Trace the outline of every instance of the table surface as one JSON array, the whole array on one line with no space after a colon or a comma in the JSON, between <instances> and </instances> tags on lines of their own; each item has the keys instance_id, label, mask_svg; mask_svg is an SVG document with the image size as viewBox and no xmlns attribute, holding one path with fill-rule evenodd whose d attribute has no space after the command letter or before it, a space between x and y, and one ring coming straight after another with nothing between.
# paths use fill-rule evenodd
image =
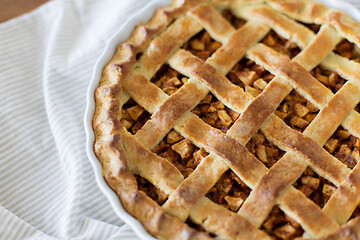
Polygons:
<instances>
[{"instance_id":1,"label":"table surface","mask_svg":"<svg viewBox=\"0 0 360 240\"><path fill-rule=\"evenodd\" d=\"M47 1L48 0L0 0L0 23L20 15L30 11L36 8Z\"/></svg>"}]
</instances>

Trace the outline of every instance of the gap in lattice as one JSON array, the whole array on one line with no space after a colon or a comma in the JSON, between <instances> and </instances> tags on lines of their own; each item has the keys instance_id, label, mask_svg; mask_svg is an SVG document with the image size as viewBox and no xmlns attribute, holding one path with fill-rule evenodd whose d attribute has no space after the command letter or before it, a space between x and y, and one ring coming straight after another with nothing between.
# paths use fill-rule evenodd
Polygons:
<instances>
[{"instance_id":1,"label":"gap in lattice","mask_svg":"<svg viewBox=\"0 0 360 240\"><path fill-rule=\"evenodd\" d=\"M308 167L301 176L293 185L296 188L300 191L308 198L321 208L323 208L337 188L334 184L322 177L315 173L312 169Z\"/></svg>"},{"instance_id":2,"label":"gap in lattice","mask_svg":"<svg viewBox=\"0 0 360 240\"><path fill-rule=\"evenodd\" d=\"M173 94L185 84L188 80L188 78L170 67L169 65L163 65L157 72L151 80L155 85L161 89L167 94L169 95L169 96Z\"/></svg>"},{"instance_id":3,"label":"gap in lattice","mask_svg":"<svg viewBox=\"0 0 360 240\"><path fill-rule=\"evenodd\" d=\"M251 153L259 159L267 168L271 168L280 158L282 158L285 153L285 152L280 149L275 145L269 141L268 141L264 135L261 131L258 131L251 139L246 145L246 147L250 153Z\"/></svg>"},{"instance_id":4,"label":"gap in lattice","mask_svg":"<svg viewBox=\"0 0 360 240\"><path fill-rule=\"evenodd\" d=\"M299 21L295 21L298 23L303 25L309 29L316 34L318 34L319 30L320 32L321 27L322 26L314 23L306 23Z\"/></svg>"},{"instance_id":5,"label":"gap in lattice","mask_svg":"<svg viewBox=\"0 0 360 240\"><path fill-rule=\"evenodd\" d=\"M231 109L227 107L212 94L210 93L200 101L200 103L191 111L199 117L206 123L215 128L220 130L225 133L228 131L240 115L240 114Z\"/></svg>"},{"instance_id":6,"label":"gap in lattice","mask_svg":"<svg viewBox=\"0 0 360 240\"><path fill-rule=\"evenodd\" d=\"M173 129L167 134L164 138L152 151L159 156L164 158L171 162L182 174L185 178L189 176L196 168L200 163L209 153L203 148L199 148L194 145L191 141L185 138L179 133Z\"/></svg>"},{"instance_id":7,"label":"gap in lattice","mask_svg":"<svg viewBox=\"0 0 360 240\"><path fill-rule=\"evenodd\" d=\"M359 50L355 45L355 44L350 42L346 39L344 39L337 45L334 51L337 54L341 56L350 60L354 60L355 61L360 62L360 54Z\"/></svg>"},{"instance_id":8,"label":"gap in lattice","mask_svg":"<svg viewBox=\"0 0 360 240\"><path fill-rule=\"evenodd\" d=\"M266 87L269 82L274 78L274 75L265 70L265 68L257 64L253 61L246 58L242 58L230 71L226 77L234 84L244 89L248 93L252 95L253 97L257 97Z\"/></svg>"},{"instance_id":9,"label":"gap in lattice","mask_svg":"<svg viewBox=\"0 0 360 240\"><path fill-rule=\"evenodd\" d=\"M222 44L218 42L211 38L209 34L206 30L203 30L194 36L182 46L182 48L190 52L201 59L205 60L211 56L214 52L222 46Z\"/></svg>"},{"instance_id":10,"label":"gap in lattice","mask_svg":"<svg viewBox=\"0 0 360 240\"><path fill-rule=\"evenodd\" d=\"M326 150L340 161L345 164L352 170L360 160L360 139L350 134L348 131L341 127L339 127L335 132L328 140L325 144L324 147Z\"/></svg>"},{"instance_id":11,"label":"gap in lattice","mask_svg":"<svg viewBox=\"0 0 360 240\"><path fill-rule=\"evenodd\" d=\"M357 217L360 217L360 208L358 205L352 214L349 220L349 221Z\"/></svg>"},{"instance_id":12,"label":"gap in lattice","mask_svg":"<svg viewBox=\"0 0 360 240\"><path fill-rule=\"evenodd\" d=\"M312 103L308 101L303 97L294 89L283 101L279 106L275 112L277 116L284 120L285 123L292 128L301 132L303 132L307 127L314 119L320 110L312 104Z\"/></svg>"},{"instance_id":13,"label":"gap in lattice","mask_svg":"<svg viewBox=\"0 0 360 240\"><path fill-rule=\"evenodd\" d=\"M188 226L198 231L206 233L211 237L216 238L217 236L216 234L209 232L210 231L205 229L199 224L198 224L191 220L190 216L185 222Z\"/></svg>"},{"instance_id":14,"label":"gap in lattice","mask_svg":"<svg viewBox=\"0 0 360 240\"><path fill-rule=\"evenodd\" d=\"M276 51L282 54L287 56L291 59L301 52L301 51L297 44L283 37L278 34L273 30L271 30L264 38L261 42L262 43Z\"/></svg>"},{"instance_id":15,"label":"gap in lattice","mask_svg":"<svg viewBox=\"0 0 360 240\"><path fill-rule=\"evenodd\" d=\"M221 14L235 29L237 29L241 27L246 24L246 20L239 18L232 14L230 10L225 9L225 10L222 11Z\"/></svg>"},{"instance_id":16,"label":"gap in lattice","mask_svg":"<svg viewBox=\"0 0 360 240\"><path fill-rule=\"evenodd\" d=\"M206 195L210 200L218 204L223 206L233 212L237 212L241 206L250 194L251 190L232 170L227 170L220 178L217 182L209 191Z\"/></svg>"},{"instance_id":17,"label":"gap in lattice","mask_svg":"<svg viewBox=\"0 0 360 240\"><path fill-rule=\"evenodd\" d=\"M141 129L150 118L151 114L148 112L138 104L131 98L123 105L123 106L121 110L121 117L120 121L123 126L131 133L133 134L133 135L137 133L137 131Z\"/></svg>"},{"instance_id":18,"label":"gap in lattice","mask_svg":"<svg viewBox=\"0 0 360 240\"><path fill-rule=\"evenodd\" d=\"M155 186L150 182L146 179L138 175L134 175L138 185L138 189L143 192L149 197L155 201L160 205L164 204L168 198L168 194L165 193Z\"/></svg>"},{"instance_id":19,"label":"gap in lattice","mask_svg":"<svg viewBox=\"0 0 360 240\"><path fill-rule=\"evenodd\" d=\"M335 94L342 88L346 81L346 80L339 76L335 71L327 70L324 68L320 66L317 66L310 72L312 76L329 89Z\"/></svg>"},{"instance_id":20,"label":"gap in lattice","mask_svg":"<svg viewBox=\"0 0 360 240\"><path fill-rule=\"evenodd\" d=\"M163 90L166 94L171 95L175 93L179 89L190 79L183 75L169 66L169 65L165 64L156 73L151 80L156 86ZM208 59L220 46L221 48L221 43L217 42L211 38L209 34L204 30L194 36L181 47L190 52L194 55L204 60Z\"/></svg>"},{"instance_id":21,"label":"gap in lattice","mask_svg":"<svg viewBox=\"0 0 360 240\"><path fill-rule=\"evenodd\" d=\"M268 216L263 223L261 227L261 229L265 231L276 240L290 240L295 239L303 235L304 231L299 223L297 222L292 218L283 212L278 206L274 206Z\"/></svg>"}]
</instances>

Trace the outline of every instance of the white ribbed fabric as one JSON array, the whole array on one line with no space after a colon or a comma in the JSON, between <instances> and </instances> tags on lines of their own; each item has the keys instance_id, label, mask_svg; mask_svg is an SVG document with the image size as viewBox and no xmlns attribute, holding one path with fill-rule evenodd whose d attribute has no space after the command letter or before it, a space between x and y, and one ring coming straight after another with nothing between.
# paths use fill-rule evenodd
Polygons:
<instances>
[{"instance_id":1,"label":"white ribbed fabric","mask_svg":"<svg viewBox=\"0 0 360 240\"><path fill-rule=\"evenodd\" d=\"M95 64L111 35L121 27L128 18L150 1L144 0L131 1L125 0L62 0L53 0L33 12L1 24L0 26L0 239L137 239L134 233L115 215L108 202L96 185L92 168L86 154L83 121L86 104L86 92Z\"/></svg>"},{"instance_id":2,"label":"white ribbed fabric","mask_svg":"<svg viewBox=\"0 0 360 240\"><path fill-rule=\"evenodd\" d=\"M0 24L0 239L137 239L132 230L117 217L96 185L91 165L86 156L85 135L83 128L83 120L86 103L86 92L95 64L111 35L125 23L128 17L147 4L149 0L53 0L30 13L4 23ZM353 3L360 8L360 0L348 0Z\"/></svg>"}]
</instances>

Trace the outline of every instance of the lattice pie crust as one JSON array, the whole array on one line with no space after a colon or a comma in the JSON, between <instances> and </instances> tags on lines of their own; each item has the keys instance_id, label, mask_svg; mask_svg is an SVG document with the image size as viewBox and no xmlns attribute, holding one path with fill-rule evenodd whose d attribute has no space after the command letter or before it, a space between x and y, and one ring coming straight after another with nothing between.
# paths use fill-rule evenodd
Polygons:
<instances>
[{"instance_id":1,"label":"lattice pie crust","mask_svg":"<svg viewBox=\"0 0 360 240\"><path fill-rule=\"evenodd\" d=\"M208 1L184 0L173 2L171 6L157 10L156 14L147 24L136 27L130 38L119 45L113 57L104 69L100 83L95 93L96 107L93 123L96 140L94 146L97 157L102 162L104 176L108 184L118 195L124 208L142 223L149 233L161 239L293 239L297 238L316 239L360 239L360 164L360 116L359 112L360 90L360 25L342 12L311 1L303 0L219 0Z\"/></svg>"}]
</instances>

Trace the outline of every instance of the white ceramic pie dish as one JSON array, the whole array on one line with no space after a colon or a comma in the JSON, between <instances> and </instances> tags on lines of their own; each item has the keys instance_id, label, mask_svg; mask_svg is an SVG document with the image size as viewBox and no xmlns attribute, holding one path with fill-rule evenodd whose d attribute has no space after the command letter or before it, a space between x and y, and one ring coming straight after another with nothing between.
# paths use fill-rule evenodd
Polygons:
<instances>
[{"instance_id":1,"label":"white ceramic pie dish","mask_svg":"<svg viewBox=\"0 0 360 240\"><path fill-rule=\"evenodd\" d=\"M135 26L141 23L146 23L154 14L157 8L170 4L172 0L153 0L147 4L135 14L129 17L126 23L109 39L103 52L97 62L94 69L91 81L88 88L87 97L87 106L84 118L84 122L86 135L86 145L88 157L93 167L96 181L100 189L106 196L115 212L123 221L131 226L134 231L141 239L148 240L155 240L144 228L139 221L126 212L122 206L118 197L112 189L108 186L103 177L102 172L102 167L95 154L93 148L94 140L94 134L92 126L92 120L95 108L95 104L94 93L99 83L103 69L106 64L112 57L118 44L128 39ZM341 0L314 0L324 4L330 7L339 9L348 14L357 21L360 22L360 10L356 7L348 3Z\"/></svg>"}]
</instances>

